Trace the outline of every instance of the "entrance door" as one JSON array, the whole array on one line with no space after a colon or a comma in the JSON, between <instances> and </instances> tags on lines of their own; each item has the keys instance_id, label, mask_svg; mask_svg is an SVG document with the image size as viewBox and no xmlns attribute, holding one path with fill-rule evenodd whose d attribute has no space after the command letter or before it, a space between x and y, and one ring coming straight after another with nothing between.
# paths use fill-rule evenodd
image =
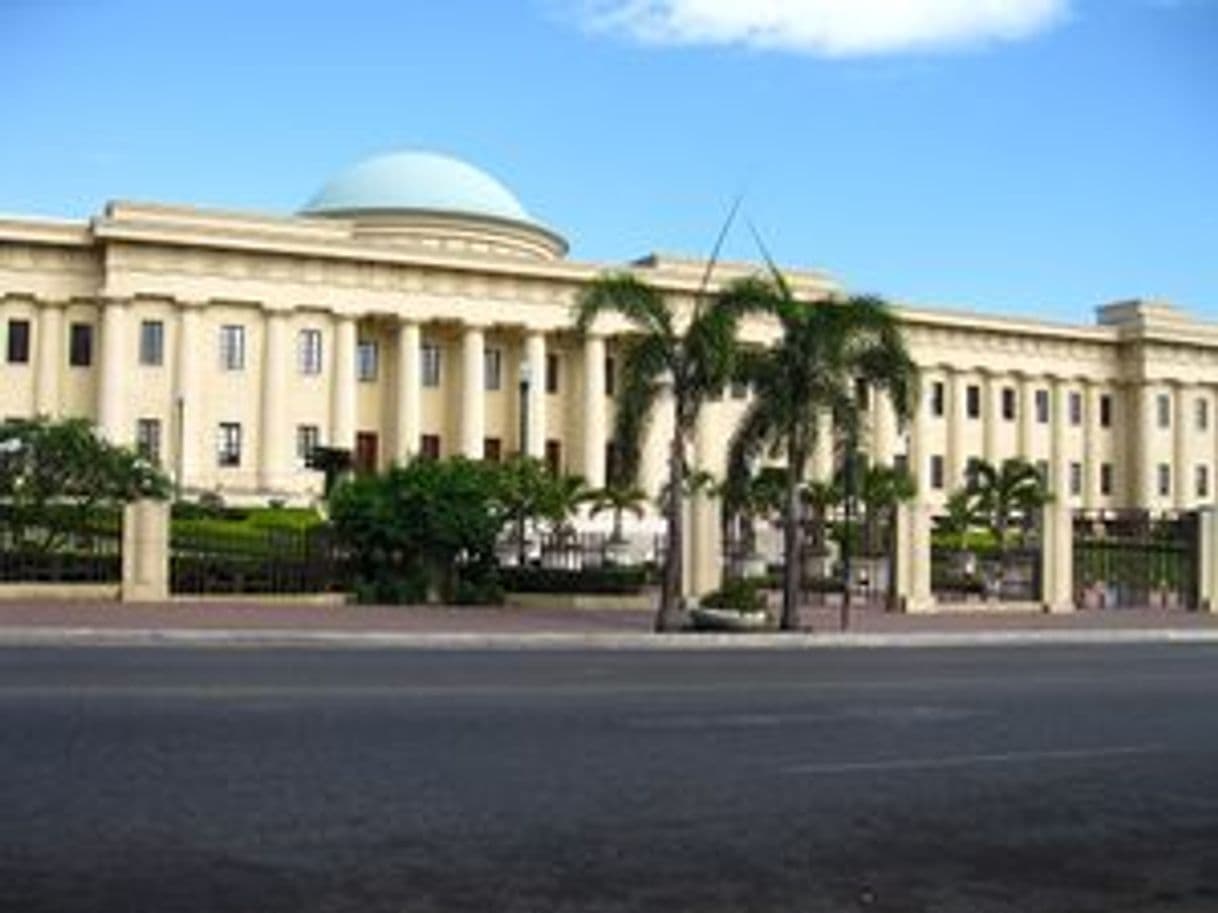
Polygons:
<instances>
[{"instance_id":1,"label":"entrance door","mask_svg":"<svg viewBox=\"0 0 1218 913\"><path fill-rule=\"evenodd\" d=\"M378 454L378 435L373 432L358 432L356 436L356 444L354 458L354 470L359 473L373 473L377 470Z\"/></svg>"}]
</instances>

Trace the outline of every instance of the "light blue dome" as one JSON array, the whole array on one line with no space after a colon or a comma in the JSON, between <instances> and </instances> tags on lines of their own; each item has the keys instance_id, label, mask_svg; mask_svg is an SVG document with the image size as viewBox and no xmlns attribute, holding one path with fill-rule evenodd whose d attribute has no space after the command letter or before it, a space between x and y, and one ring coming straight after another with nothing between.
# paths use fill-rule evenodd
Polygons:
<instances>
[{"instance_id":1,"label":"light blue dome","mask_svg":"<svg viewBox=\"0 0 1218 913\"><path fill-rule=\"evenodd\" d=\"M537 224L511 192L497 180L479 169L452 157L422 151L401 151L366 159L334 177L307 203L302 212L308 215L347 215L383 212L432 212L489 217L533 225Z\"/></svg>"}]
</instances>

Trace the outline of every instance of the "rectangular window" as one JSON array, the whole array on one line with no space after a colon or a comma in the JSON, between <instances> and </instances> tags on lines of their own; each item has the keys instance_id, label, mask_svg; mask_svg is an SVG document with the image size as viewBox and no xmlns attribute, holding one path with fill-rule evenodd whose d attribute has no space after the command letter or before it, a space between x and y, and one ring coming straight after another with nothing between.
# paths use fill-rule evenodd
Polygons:
<instances>
[{"instance_id":1,"label":"rectangular window","mask_svg":"<svg viewBox=\"0 0 1218 913\"><path fill-rule=\"evenodd\" d=\"M296 456L301 465L307 466L311 464L313 452L320 444L319 426L313 425L297 425L296 430Z\"/></svg>"},{"instance_id":2,"label":"rectangular window","mask_svg":"<svg viewBox=\"0 0 1218 913\"><path fill-rule=\"evenodd\" d=\"M219 424L218 447L218 465L222 467L236 467L241 465L242 431L240 423L227 422Z\"/></svg>"},{"instance_id":3,"label":"rectangular window","mask_svg":"<svg viewBox=\"0 0 1218 913\"><path fill-rule=\"evenodd\" d=\"M1169 464L1163 463L1158 465L1157 480L1158 496L1165 497L1170 496L1171 492L1171 468Z\"/></svg>"},{"instance_id":4,"label":"rectangular window","mask_svg":"<svg viewBox=\"0 0 1218 913\"><path fill-rule=\"evenodd\" d=\"M559 372L560 368L558 355L554 354L546 354L545 388L547 393L554 394L559 391Z\"/></svg>"},{"instance_id":5,"label":"rectangular window","mask_svg":"<svg viewBox=\"0 0 1218 913\"><path fill-rule=\"evenodd\" d=\"M136 448L139 455L152 464L159 465L161 460L161 424L158 419L150 418L141 418L137 420L136 437Z\"/></svg>"},{"instance_id":6,"label":"rectangular window","mask_svg":"<svg viewBox=\"0 0 1218 913\"><path fill-rule=\"evenodd\" d=\"M240 325L225 325L220 327L220 361L221 369L227 371L239 371L244 369L245 357L245 340L244 327Z\"/></svg>"},{"instance_id":7,"label":"rectangular window","mask_svg":"<svg viewBox=\"0 0 1218 913\"><path fill-rule=\"evenodd\" d=\"M438 460L441 455L441 439L439 435L429 434L422 434L420 440L420 456L425 459L434 460Z\"/></svg>"},{"instance_id":8,"label":"rectangular window","mask_svg":"<svg viewBox=\"0 0 1218 913\"><path fill-rule=\"evenodd\" d=\"M604 383L606 395L611 397L616 395L616 359L612 356L605 357Z\"/></svg>"},{"instance_id":9,"label":"rectangular window","mask_svg":"<svg viewBox=\"0 0 1218 913\"><path fill-rule=\"evenodd\" d=\"M73 323L69 329L69 365L75 367L89 367L92 363L93 335L93 328L91 324Z\"/></svg>"},{"instance_id":10,"label":"rectangular window","mask_svg":"<svg viewBox=\"0 0 1218 913\"><path fill-rule=\"evenodd\" d=\"M363 340L357 343L357 377L360 382L373 382L377 379L378 365L378 344L374 341Z\"/></svg>"},{"instance_id":11,"label":"rectangular window","mask_svg":"<svg viewBox=\"0 0 1218 913\"><path fill-rule=\"evenodd\" d=\"M1106 428L1111 427L1112 421L1112 397L1108 394L1101 394L1099 402L1099 422L1100 426Z\"/></svg>"},{"instance_id":12,"label":"rectangular window","mask_svg":"<svg viewBox=\"0 0 1218 913\"><path fill-rule=\"evenodd\" d=\"M1016 392L1014 388L1010 387L1003 387L1001 394L1001 406L1003 419L1007 421L1013 421L1016 417Z\"/></svg>"},{"instance_id":13,"label":"rectangular window","mask_svg":"<svg viewBox=\"0 0 1218 913\"><path fill-rule=\"evenodd\" d=\"M862 377L855 380L855 398L857 406L860 411L868 411L870 403L870 389L868 384Z\"/></svg>"},{"instance_id":14,"label":"rectangular window","mask_svg":"<svg viewBox=\"0 0 1218 913\"><path fill-rule=\"evenodd\" d=\"M1083 468L1081 462L1071 462L1069 469L1069 491L1072 496L1078 496L1082 494L1083 480Z\"/></svg>"},{"instance_id":15,"label":"rectangular window","mask_svg":"<svg viewBox=\"0 0 1218 913\"><path fill-rule=\"evenodd\" d=\"M486 348L484 352L484 389L490 391L500 390L502 385L502 351L497 348Z\"/></svg>"},{"instance_id":16,"label":"rectangular window","mask_svg":"<svg viewBox=\"0 0 1218 913\"><path fill-rule=\"evenodd\" d=\"M441 386L441 350L439 346L433 343L423 343L421 347L421 377L422 386L435 388Z\"/></svg>"},{"instance_id":17,"label":"rectangular window","mask_svg":"<svg viewBox=\"0 0 1218 913\"><path fill-rule=\"evenodd\" d=\"M502 454L502 446L501 439L496 437L489 437L484 439L483 456L484 460L491 463L500 463Z\"/></svg>"},{"instance_id":18,"label":"rectangular window","mask_svg":"<svg viewBox=\"0 0 1218 913\"><path fill-rule=\"evenodd\" d=\"M1050 406L1049 399L1049 391L1046 389L1037 389L1035 392L1035 403L1036 421L1041 424L1047 424L1049 421Z\"/></svg>"},{"instance_id":19,"label":"rectangular window","mask_svg":"<svg viewBox=\"0 0 1218 913\"><path fill-rule=\"evenodd\" d=\"M981 410L980 386L976 385L968 385L966 388L966 416L970 419L976 419L980 418Z\"/></svg>"},{"instance_id":20,"label":"rectangular window","mask_svg":"<svg viewBox=\"0 0 1218 913\"><path fill-rule=\"evenodd\" d=\"M1196 497L1204 499L1209 497L1209 477L1208 466L1204 464L1198 464L1195 468L1195 481Z\"/></svg>"},{"instance_id":21,"label":"rectangular window","mask_svg":"<svg viewBox=\"0 0 1218 913\"><path fill-rule=\"evenodd\" d=\"M930 459L930 488L941 491L944 487L944 457L941 455L932 455Z\"/></svg>"},{"instance_id":22,"label":"rectangular window","mask_svg":"<svg viewBox=\"0 0 1218 913\"><path fill-rule=\"evenodd\" d=\"M30 339L30 321L22 319L9 319L8 324L7 349L7 362L14 364L25 364L29 362Z\"/></svg>"},{"instance_id":23,"label":"rectangular window","mask_svg":"<svg viewBox=\"0 0 1218 913\"><path fill-rule=\"evenodd\" d=\"M1204 398L1199 398L1195 400L1196 420L1196 428L1200 431L1204 431L1208 429L1209 419L1209 401Z\"/></svg>"},{"instance_id":24,"label":"rectangular window","mask_svg":"<svg viewBox=\"0 0 1218 913\"><path fill-rule=\"evenodd\" d=\"M1100 489L1100 494L1104 496L1111 496L1113 491L1113 467L1111 463L1102 463L1100 467L1100 477L1099 481Z\"/></svg>"},{"instance_id":25,"label":"rectangular window","mask_svg":"<svg viewBox=\"0 0 1218 913\"><path fill-rule=\"evenodd\" d=\"M1170 427L1171 421L1171 406L1170 397L1165 394L1159 394L1156 399L1157 407L1157 423L1159 428L1166 428Z\"/></svg>"},{"instance_id":26,"label":"rectangular window","mask_svg":"<svg viewBox=\"0 0 1218 913\"><path fill-rule=\"evenodd\" d=\"M322 370L323 351L322 346L322 334L319 329L307 328L299 331L298 338L298 363L299 373L303 375L319 375Z\"/></svg>"},{"instance_id":27,"label":"rectangular window","mask_svg":"<svg viewBox=\"0 0 1218 913\"><path fill-rule=\"evenodd\" d=\"M930 407L931 415L935 417L943 417L945 410L945 384L941 381L936 381L932 383L930 394Z\"/></svg>"},{"instance_id":28,"label":"rectangular window","mask_svg":"<svg viewBox=\"0 0 1218 913\"><path fill-rule=\"evenodd\" d=\"M140 332L139 360L141 365L150 366L159 366L163 364L164 329L162 321L156 320L145 320L141 322Z\"/></svg>"},{"instance_id":29,"label":"rectangular window","mask_svg":"<svg viewBox=\"0 0 1218 913\"><path fill-rule=\"evenodd\" d=\"M544 459L547 470L553 475L560 475L562 471L562 452L561 441L554 439L550 439L545 442Z\"/></svg>"},{"instance_id":30,"label":"rectangular window","mask_svg":"<svg viewBox=\"0 0 1218 913\"><path fill-rule=\"evenodd\" d=\"M1076 391L1071 391L1068 396L1068 407L1069 421L1070 425L1075 426L1081 425L1082 419L1082 394Z\"/></svg>"}]
</instances>

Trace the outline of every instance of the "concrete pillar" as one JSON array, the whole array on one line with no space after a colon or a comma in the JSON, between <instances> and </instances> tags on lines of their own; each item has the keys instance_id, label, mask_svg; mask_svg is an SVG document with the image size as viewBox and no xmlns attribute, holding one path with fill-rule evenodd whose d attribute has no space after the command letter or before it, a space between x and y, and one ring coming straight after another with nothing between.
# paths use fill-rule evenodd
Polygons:
<instances>
[{"instance_id":1,"label":"concrete pillar","mask_svg":"<svg viewBox=\"0 0 1218 913\"><path fill-rule=\"evenodd\" d=\"M585 337L584 347L583 452L582 473L587 484L594 488L603 487L606 478L605 447L608 437L606 426L605 365L605 339L601 336L589 334Z\"/></svg>"},{"instance_id":2,"label":"concrete pillar","mask_svg":"<svg viewBox=\"0 0 1218 913\"><path fill-rule=\"evenodd\" d=\"M101 335L100 358L96 375L98 379L98 429L103 437L115 444L132 444L135 431L129 427L126 404L127 380L132 366L128 364L126 340L127 330L127 309L125 301L105 300L101 306Z\"/></svg>"},{"instance_id":3,"label":"concrete pillar","mask_svg":"<svg viewBox=\"0 0 1218 913\"><path fill-rule=\"evenodd\" d=\"M718 588L721 582L722 568L722 530L720 520L720 500L705 491L700 491L690 499L690 521L688 525L690 549L688 564L689 594L697 598ZM695 453L694 470L712 473L718 481L723 471L718 458L722 442L716 441L706 419L703 415L695 439Z\"/></svg>"},{"instance_id":4,"label":"concrete pillar","mask_svg":"<svg viewBox=\"0 0 1218 913\"><path fill-rule=\"evenodd\" d=\"M546 345L545 334L540 331L528 332L525 343L525 359L529 367L529 383L526 395L528 403L527 455L539 459L544 458L546 436L547 432L545 375L546 371Z\"/></svg>"},{"instance_id":5,"label":"concrete pillar","mask_svg":"<svg viewBox=\"0 0 1218 913\"><path fill-rule=\"evenodd\" d=\"M175 414L177 482L180 488L198 483L202 467L200 459L204 441L212 440L207 434L206 399L201 394L201 381L199 367L199 354L203 346L203 316L199 307L192 304L182 304L179 309L175 386L176 390Z\"/></svg>"},{"instance_id":6,"label":"concrete pillar","mask_svg":"<svg viewBox=\"0 0 1218 913\"><path fill-rule=\"evenodd\" d=\"M481 459L484 451L485 425L485 396L484 355L485 349L484 332L480 326L466 325L462 336L462 410L460 419L461 435L461 453L469 459Z\"/></svg>"},{"instance_id":7,"label":"concrete pillar","mask_svg":"<svg viewBox=\"0 0 1218 913\"><path fill-rule=\"evenodd\" d=\"M931 588L931 530L933 510L929 502L930 494L928 407L924 396L919 402L910 420L908 454L908 466L917 490L913 501L899 505L897 512L897 539L896 596L902 611L914 613L934 610L935 604Z\"/></svg>"},{"instance_id":8,"label":"concrete pillar","mask_svg":"<svg viewBox=\"0 0 1218 913\"><path fill-rule=\"evenodd\" d=\"M669 477L669 451L673 432L674 404L670 384L664 384L656 398L645 434L645 439L640 459L639 484L653 501L658 498Z\"/></svg>"},{"instance_id":9,"label":"concrete pillar","mask_svg":"<svg viewBox=\"0 0 1218 913\"><path fill-rule=\"evenodd\" d=\"M891 399L886 393L877 392L872 398L872 414L871 457L875 464L892 465L896 451L897 427L895 413Z\"/></svg>"},{"instance_id":10,"label":"concrete pillar","mask_svg":"<svg viewBox=\"0 0 1218 913\"><path fill-rule=\"evenodd\" d=\"M1019 394L1018 403L1017 453L1025 460L1034 462L1033 442L1036 419L1035 404L1036 380L1026 375L1019 378L1018 385Z\"/></svg>"},{"instance_id":11,"label":"concrete pillar","mask_svg":"<svg viewBox=\"0 0 1218 913\"><path fill-rule=\"evenodd\" d=\"M1134 507L1153 508L1158 502L1157 470L1155 466L1155 435L1158 430L1157 404L1156 399L1158 392L1153 383L1144 382L1138 391L1138 431L1131 442L1135 460L1134 485Z\"/></svg>"},{"instance_id":12,"label":"concrete pillar","mask_svg":"<svg viewBox=\"0 0 1218 913\"><path fill-rule=\"evenodd\" d=\"M1082 506L1086 509L1094 509L1097 505L1099 494L1099 475L1102 458L1097 445L1101 391L1092 381L1084 381L1082 393L1083 399L1084 442L1083 451L1083 481Z\"/></svg>"},{"instance_id":13,"label":"concrete pillar","mask_svg":"<svg viewBox=\"0 0 1218 913\"><path fill-rule=\"evenodd\" d=\"M1199 610L1207 612L1218 612L1218 509L1211 505L1200 508L1198 519L1198 582Z\"/></svg>"},{"instance_id":14,"label":"concrete pillar","mask_svg":"<svg viewBox=\"0 0 1218 913\"><path fill-rule=\"evenodd\" d=\"M834 441L831 415L825 410L818 416L817 425L817 441L812 457L812 479L819 481L832 481L835 466Z\"/></svg>"},{"instance_id":15,"label":"concrete pillar","mask_svg":"<svg viewBox=\"0 0 1218 913\"><path fill-rule=\"evenodd\" d=\"M397 343L396 458L403 465L418 452L422 430L421 415L421 333L418 322L403 320L398 325Z\"/></svg>"},{"instance_id":16,"label":"concrete pillar","mask_svg":"<svg viewBox=\"0 0 1218 913\"><path fill-rule=\"evenodd\" d=\"M1045 508L1043 519L1042 568L1043 604L1045 611L1055 613L1074 611L1073 574L1073 512L1063 499L1057 499Z\"/></svg>"},{"instance_id":17,"label":"concrete pillar","mask_svg":"<svg viewBox=\"0 0 1218 913\"><path fill-rule=\"evenodd\" d=\"M1056 503L1069 505L1069 464L1066 440L1068 430L1067 391L1065 381L1058 377L1051 380L1050 393L1050 470L1049 485Z\"/></svg>"},{"instance_id":18,"label":"concrete pillar","mask_svg":"<svg viewBox=\"0 0 1218 913\"><path fill-rule=\"evenodd\" d=\"M170 508L168 502L145 500L126 505L123 516L122 575L120 597L123 602L154 602L167 600L169 596L169 542Z\"/></svg>"},{"instance_id":19,"label":"concrete pillar","mask_svg":"<svg viewBox=\"0 0 1218 913\"><path fill-rule=\"evenodd\" d=\"M287 397L288 372L290 363L287 313L282 311L268 311L265 316L261 396L261 418L259 440L259 486L264 491L275 491L282 487L290 470L289 460L292 454L292 437L288 422Z\"/></svg>"},{"instance_id":20,"label":"concrete pillar","mask_svg":"<svg viewBox=\"0 0 1218 913\"><path fill-rule=\"evenodd\" d=\"M1172 392L1172 431L1173 435L1172 484L1172 505L1178 510L1187 509L1193 500L1194 483L1189 445L1190 431L1196 418L1190 406L1189 388L1183 383L1177 383Z\"/></svg>"},{"instance_id":21,"label":"concrete pillar","mask_svg":"<svg viewBox=\"0 0 1218 913\"><path fill-rule=\"evenodd\" d=\"M1001 392L1002 386L993 374L986 373L982 380L982 385L983 459L992 465L998 466L1001 461L999 457L998 436L1000 424L1003 420L1001 409Z\"/></svg>"},{"instance_id":22,"label":"concrete pillar","mask_svg":"<svg viewBox=\"0 0 1218 913\"><path fill-rule=\"evenodd\" d=\"M62 353L64 332L63 324L64 306L58 302L40 302L39 310L37 364L34 413L52 418L58 417L61 412L61 400L60 381L64 360Z\"/></svg>"},{"instance_id":23,"label":"concrete pillar","mask_svg":"<svg viewBox=\"0 0 1218 913\"><path fill-rule=\"evenodd\" d=\"M965 427L966 388L965 378L955 371L946 373L946 417L945 490L948 495L961 486L963 482L964 460L963 446Z\"/></svg>"},{"instance_id":24,"label":"concrete pillar","mask_svg":"<svg viewBox=\"0 0 1218 913\"><path fill-rule=\"evenodd\" d=\"M354 451L358 406L356 368L356 352L357 344L356 321L352 315L337 315L333 361L332 397L330 423L331 433L330 446Z\"/></svg>"}]
</instances>

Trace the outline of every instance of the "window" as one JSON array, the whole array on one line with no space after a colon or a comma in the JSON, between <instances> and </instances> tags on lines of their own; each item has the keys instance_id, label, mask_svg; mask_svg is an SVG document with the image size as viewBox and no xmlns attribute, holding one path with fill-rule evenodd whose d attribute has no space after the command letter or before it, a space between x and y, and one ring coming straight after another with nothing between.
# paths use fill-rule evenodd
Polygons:
<instances>
[{"instance_id":1,"label":"window","mask_svg":"<svg viewBox=\"0 0 1218 913\"><path fill-rule=\"evenodd\" d=\"M869 386L865 380L858 377L855 381L855 398L857 406L860 411L868 411L870 403L870 390Z\"/></svg>"},{"instance_id":2,"label":"window","mask_svg":"<svg viewBox=\"0 0 1218 913\"><path fill-rule=\"evenodd\" d=\"M893 454L893 460L892 467L895 472L902 475L908 473L908 455L903 453Z\"/></svg>"},{"instance_id":3,"label":"window","mask_svg":"<svg viewBox=\"0 0 1218 913\"><path fill-rule=\"evenodd\" d=\"M981 410L980 395L980 387L977 385L968 385L966 388L966 414L969 419L976 419L980 417Z\"/></svg>"},{"instance_id":4,"label":"window","mask_svg":"<svg viewBox=\"0 0 1218 913\"><path fill-rule=\"evenodd\" d=\"M1107 394L1100 395L1099 406L1099 423L1103 428L1111 427L1112 421L1112 397Z\"/></svg>"},{"instance_id":5,"label":"window","mask_svg":"<svg viewBox=\"0 0 1218 913\"><path fill-rule=\"evenodd\" d=\"M422 434L420 440L420 456L425 459L434 460L438 460L441 455L441 440L439 435L429 434Z\"/></svg>"},{"instance_id":6,"label":"window","mask_svg":"<svg viewBox=\"0 0 1218 913\"><path fill-rule=\"evenodd\" d=\"M941 381L936 381L932 383L930 394L930 410L933 417L943 417L945 409L945 384Z\"/></svg>"},{"instance_id":7,"label":"window","mask_svg":"<svg viewBox=\"0 0 1218 913\"><path fill-rule=\"evenodd\" d=\"M501 461L502 448L501 439L496 437L489 437L484 439L483 454L483 459L488 462L497 463Z\"/></svg>"},{"instance_id":8,"label":"window","mask_svg":"<svg viewBox=\"0 0 1218 913\"><path fill-rule=\"evenodd\" d=\"M1197 498L1209 498L1209 479L1208 466L1204 464L1198 464L1195 468L1195 489Z\"/></svg>"},{"instance_id":9,"label":"window","mask_svg":"<svg viewBox=\"0 0 1218 913\"><path fill-rule=\"evenodd\" d=\"M30 321L21 319L9 319L8 324L7 349L7 362L14 364L24 364L29 362L30 334Z\"/></svg>"},{"instance_id":10,"label":"window","mask_svg":"<svg viewBox=\"0 0 1218 913\"><path fill-rule=\"evenodd\" d=\"M1035 403L1036 421L1041 424L1047 424L1049 421L1049 391L1046 389L1037 389L1035 392Z\"/></svg>"},{"instance_id":11,"label":"window","mask_svg":"<svg viewBox=\"0 0 1218 913\"><path fill-rule=\"evenodd\" d=\"M244 327L239 325L225 325L220 328L220 361L222 370L231 371L244 370L245 352L245 344Z\"/></svg>"},{"instance_id":12,"label":"window","mask_svg":"<svg viewBox=\"0 0 1218 913\"><path fill-rule=\"evenodd\" d=\"M1157 421L1158 427L1163 428L1170 427L1171 421L1171 410L1170 397L1165 394L1159 394L1156 399L1157 405Z\"/></svg>"},{"instance_id":13,"label":"window","mask_svg":"<svg viewBox=\"0 0 1218 913\"><path fill-rule=\"evenodd\" d=\"M502 385L502 351L497 348L489 348L484 350L484 389L490 391L500 390Z\"/></svg>"},{"instance_id":14,"label":"window","mask_svg":"<svg viewBox=\"0 0 1218 913\"><path fill-rule=\"evenodd\" d=\"M605 358L604 379L604 385L606 396L614 396L616 392L616 362L614 356L609 356Z\"/></svg>"},{"instance_id":15,"label":"window","mask_svg":"<svg viewBox=\"0 0 1218 913\"><path fill-rule=\"evenodd\" d=\"M141 365L150 366L159 366L163 364L164 327L162 321L156 320L146 320L141 322L140 334L139 360Z\"/></svg>"},{"instance_id":16,"label":"window","mask_svg":"<svg viewBox=\"0 0 1218 913\"><path fill-rule=\"evenodd\" d=\"M1082 419L1082 394L1076 391L1071 391L1068 396L1068 407L1069 421L1070 425L1075 426L1081 425Z\"/></svg>"},{"instance_id":17,"label":"window","mask_svg":"<svg viewBox=\"0 0 1218 913\"><path fill-rule=\"evenodd\" d=\"M158 419L150 418L141 418L137 420L136 435L136 448L139 455L152 464L159 465L161 460L161 424Z\"/></svg>"},{"instance_id":18,"label":"window","mask_svg":"<svg viewBox=\"0 0 1218 913\"><path fill-rule=\"evenodd\" d=\"M553 394L558 392L559 388L559 359L557 355L553 354L547 354L546 358L545 387L547 393Z\"/></svg>"},{"instance_id":19,"label":"window","mask_svg":"<svg viewBox=\"0 0 1218 913\"><path fill-rule=\"evenodd\" d=\"M941 490L944 488L944 459L942 455L932 455L930 459L930 485L932 489Z\"/></svg>"},{"instance_id":20,"label":"window","mask_svg":"<svg viewBox=\"0 0 1218 913\"><path fill-rule=\"evenodd\" d=\"M89 367L92 363L93 335L93 328L91 324L72 323L69 329L69 365L76 367Z\"/></svg>"},{"instance_id":21,"label":"window","mask_svg":"<svg viewBox=\"0 0 1218 913\"><path fill-rule=\"evenodd\" d=\"M298 338L298 363L299 373L303 375L319 375L322 370L323 351L322 346L322 335L320 329L308 328L299 331Z\"/></svg>"},{"instance_id":22,"label":"window","mask_svg":"<svg viewBox=\"0 0 1218 913\"><path fill-rule=\"evenodd\" d=\"M1157 480L1158 495L1164 497L1170 496L1171 492L1171 469L1169 464L1162 463L1158 465Z\"/></svg>"},{"instance_id":23,"label":"window","mask_svg":"<svg viewBox=\"0 0 1218 913\"><path fill-rule=\"evenodd\" d=\"M218 465L222 467L236 467L241 465L241 459L242 429L239 423L226 422L219 425L218 449Z\"/></svg>"},{"instance_id":24,"label":"window","mask_svg":"<svg viewBox=\"0 0 1218 913\"><path fill-rule=\"evenodd\" d=\"M1099 481L1100 489L1100 494L1104 496L1111 496L1113 489L1113 465L1110 463L1102 463L1100 467L1100 477Z\"/></svg>"},{"instance_id":25,"label":"window","mask_svg":"<svg viewBox=\"0 0 1218 913\"><path fill-rule=\"evenodd\" d=\"M317 449L320 444L319 428L315 425L298 425L296 429L296 456L302 465L307 466L311 464L313 452Z\"/></svg>"},{"instance_id":26,"label":"window","mask_svg":"<svg viewBox=\"0 0 1218 913\"><path fill-rule=\"evenodd\" d=\"M1004 420L1011 421L1015 419L1016 415L1016 390L1012 387L1004 387L1001 392L1001 404L1002 416Z\"/></svg>"},{"instance_id":27,"label":"window","mask_svg":"<svg viewBox=\"0 0 1218 913\"><path fill-rule=\"evenodd\" d=\"M1209 403L1207 399L1203 398L1199 398L1195 400L1196 420L1196 428L1200 431L1204 431L1208 429L1209 419Z\"/></svg>"},{"instance_id":28,"label":"window","mask_svg":"<svg viewBox=\"0 0 1218 913\"><path fill-rule=\"evenodd\" d=\"M378 368L378 347L375 341L362 340L357 343L357 377L360 382L372 382L376 380Z\"/></svg>"},{"instance_id":29,"label":"window","mask_svg":"<svg viewBox=\"0 0 1218 913\"><path fill-rule=\"evenodd\" d=\"M547 471L556 476L562 473L562 449L560 441L553 439L548 439L545 444L544 459Z\"/></svg>"},{"instance_id":30,"label":"window","mask_svg":"<svg viewBox=\"0 0 1218 913\"><path fill-rule=\"evenodd\" d=\"M1071 462L1069 468L1069 491L1072 496L1078 496L1082 494L1083 480L1083 475L1082 464L1079 462Z\"/></svg>"},{"instance_id":31,"label":"window","mask_svg":"<svg viewBox=\"0 0 1218 913\"><path fill-rule=\"evenodd\" d=\"M423 387L439 387L441 383L441 351L439 346L433 343L423 343L421 347L421 363L422 383Z\"/></svg>"}]
</instances>

